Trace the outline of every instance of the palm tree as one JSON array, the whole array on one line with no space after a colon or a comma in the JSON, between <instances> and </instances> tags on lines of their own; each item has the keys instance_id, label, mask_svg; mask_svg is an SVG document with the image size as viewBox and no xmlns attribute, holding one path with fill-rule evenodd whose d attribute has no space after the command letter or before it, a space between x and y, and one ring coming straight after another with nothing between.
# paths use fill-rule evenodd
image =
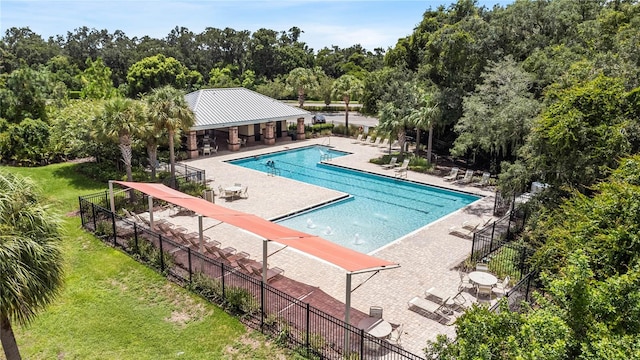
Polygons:
<instances>
[{"instance_id":1,"label":"palm tree","mask_svg":"<svg viewBox=\"0 0 640 360\"><path fill-rule=\"evenodd\" d=\"M134 100L122 98L115 98L106 102L102 113L96 118L94 134L98 137L118 142L122 157L126 170L127 180L132 182L132 144L133 138L142 124L145 118L145 109L141 102Z\"/></svg>"},{"instance_id":2,"label":"palm tree","mask_svg":"<svg viewBox=\"0 0 640 360\"><path fill-rule=\"evenodd\" d=\"M409 116L409 120L416 128L416 154L418 153L420 145L420 140L421 130L428 130L427 160L431 163L433 128L435 123L440 119L440 110L437 103L433 102L433 94L424 93L421 98L419 107L411 112Z\"/></svg>"},{"instance_id":3,"label":"palm tree","mask_svg":"<svg viewBox=\"0 0 640 360\"><path fill-rule=\"evenodd\" d=\"M170 86L164 86L164 87L153 89L150 95L146 97L149 110L149 116L152 118L157 130L166 130L168 135L168 139L170 154L171 186L175 188L175 148L174 150L175 137L180 135L181 132L190 129L195 123L195 115L188 105L184 97L184 92L176 89Z\"/></svg>"},{"instance_id":4,"label":"palm tree","mask_svg":"<svg viewBox=\"0 0 640 360\"><path fill-rule=\"evenodd\" d=\"M19 351L12 328L14 322L25 325L35 318L37 312L53 301L60 289L63 279L63 259L60 246L61 236L59 221L41 201L40 196L31 180L6 171L0 171L0 339L7 360L21 359Z\"/></svg>"},{"instance_id":5,"label":"palm tree","mask_svg":"<svg viewBox=\"0 0 640 360\"><path fill-rule=\"evenodd\" d=\"M289 89L297 91L298 97L299 106L302 107L304 103L305 99L305 93L311 91L315 90L318 86L318 80L313 70L300 67L291 70L286 79L286 82Z\"/></svg>"},{"instance_id":6,"label":"palm tree","mask_svg":"<svg viewBox=\"0 0 640 360\"><path fill-rule=\"evenodd\" d=\"M363 95L364 86L362 81L352 75L343 75L333 83L332 94L334 98L338 97L344 101L345 105L345 135L349 137L349 126L348 122L349 108L349 103L352 98L357 98Z\"/></svg>"},{"instance_id":7,"label":"palm tree","mask_svg":"<svg viewBox=\"0 0 640 360\"><path fill-rule=\"evenodd\" d=\"M154 123L154 119L147 115L147 120L138 130L137 136L139 137L141 141L145 143L149 163L151 167L151 180L155 182L156 176L157 151L160 140L164 133L164 131L158 131Z\"/></svg>"},{"instance_id":8,"label":"palm tree","mask_svg":"<svg viewBox=\"0 0 640 360\"><path fill-rule=\"evenodd\" d=\"M391 151L392 138L397 138L400 144L402 155L404 151L404 145L406 137L405 128L409 124L408 117L405 115L406 111L399 109L392 103L384 103L380 108L378 115L379 120L378 131L389 133L390 139L390 143L389 154Z\"/></svg>"}]
</instances>

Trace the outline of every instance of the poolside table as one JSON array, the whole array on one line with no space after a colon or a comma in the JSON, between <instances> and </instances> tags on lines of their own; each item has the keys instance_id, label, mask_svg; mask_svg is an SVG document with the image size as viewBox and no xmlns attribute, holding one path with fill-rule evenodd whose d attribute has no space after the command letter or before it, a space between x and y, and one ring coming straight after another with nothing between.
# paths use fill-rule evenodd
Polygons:
<instances>
[{"instance_id":1,"label":"poolside table","mask_svg":"<svg viewBox=\"0 0 640 360\"><path fill-rule=\"evenodd\" d=\"M377 338L385 338L390 335L392 331L392 327L390 323L380 318L371 317L367 317L358 322L358 328L362 329L369 334Z\"/></svg>"},{"instance_id":2,"label":"poolside table","mask_svg":"<svg viewBox=\"0 0 640 360\"><path fill-rule=\"evenodd\" d=\"M490 273L482 271L473 271L468 274L469 279L475 283L480 285L491 286L495 285L498 281L497 277Z\"/></svg>"},{"instance_id":3,"label":"poolside table","mask_svg":"<svg viewBox=\"0 0 640 360\"><path fill-rule=\"evenodd\" d=\"M226 195L231 194L231 199L233 200L235 196L239 196L242 189L241 186L230 186L224 188L225 194Z\"/></svg>"}]
</instances>

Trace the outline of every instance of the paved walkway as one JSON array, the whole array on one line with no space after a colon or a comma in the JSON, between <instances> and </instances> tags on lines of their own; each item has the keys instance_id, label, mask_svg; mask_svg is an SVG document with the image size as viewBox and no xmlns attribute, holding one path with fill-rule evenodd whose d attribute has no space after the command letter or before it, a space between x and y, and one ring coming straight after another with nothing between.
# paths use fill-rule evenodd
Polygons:
<instances>
[{"instance_id":1,"label":"paved walkway","mask_svg":"<svg viewBox=\"0 0 640 360\"><path fill-rule=\"evenodd\" d=\"M408 171L408 180L464 191L484 196L483 198L376 251L370 255L399 263L402 267L381 272L369 279L371 273L352 275L352 288L359 286L352 294L352 306L366 313L373 305L383 307L385 319L393 323L405 325L401 343L406 350L422 356L427 340L434 340L437 334L455 335L455 327L442 324L408 309L407 302L417 295L423 296L426 289L434 287L443 292L455 295L460 277L455 269L470 253L472 241L449 234L449 229L454 226L459 227L466 221L486 220L491 217L494 199L492 191L467 185L458 185L443 181L441 176L422 174ZM378 147L355 144L353 139L337 137L325 137L301 141L292 141L268 147L256 146L245 148L238 152L221 151L213 156L187 161L188 164L205 170L211 187L218 192L218 186L224 187L236 183L248 186L248 198L229 201L216 197L216 204L271 219L339 197L340 192L279 177L225 163L224 161L281 150L317 144L329 145L352 154L330 160L335 164L376 173L388 175L392 173L368 161L379 156L385 151ZM319 288L337 299L344 301L346 274L343 270L290 248L286 248L270 256L268 265L285 269L285 276ZM204 226L206 235L228 246L250 253L253 259L261 260L262 242L259 238L226 224L221 224L211 219L205 219ZM174 216L173 221L197 229L197 217L182 217ZM269 254L281 248L279 244L269 243Z\"/></svg>"}]
</instances>

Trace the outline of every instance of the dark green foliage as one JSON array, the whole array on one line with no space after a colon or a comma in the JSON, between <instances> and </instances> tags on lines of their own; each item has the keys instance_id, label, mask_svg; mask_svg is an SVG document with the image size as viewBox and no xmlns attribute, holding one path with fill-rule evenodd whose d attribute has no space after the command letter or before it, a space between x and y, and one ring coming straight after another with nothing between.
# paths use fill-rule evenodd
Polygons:
<instances>
[{"instance_id":1,"label":"dark green foliage","mask_svg":"<svg viewBox=\"0 0 640 360\"><path fill-rule=\"evenodd\" d=\"M241 314L248 314L252 313L257 310L258 304L249 291L243 288L230 286L225 287L225 297L226 303L229 309L232 313Z\"/></svg>"}]
</instances>

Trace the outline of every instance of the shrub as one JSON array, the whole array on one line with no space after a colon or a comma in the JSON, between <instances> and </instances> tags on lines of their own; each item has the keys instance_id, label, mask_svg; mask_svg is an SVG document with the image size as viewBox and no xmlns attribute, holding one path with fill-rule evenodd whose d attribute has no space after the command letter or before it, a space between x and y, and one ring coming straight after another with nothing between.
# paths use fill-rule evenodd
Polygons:
<instances>
[{"instance_id":1,"label":"shrub","mask_svg":"<svg viewBox=\"0 0 640 360\"><path fill-rule=\"evenodd\" d=\"M212 279L206 275L202 273L198 272L193 275L192 280L190 287L193 291L199 294L210 301L213 301L222 298L222 285L219 281Z\"/></svg>"},{"instance_id":2,"label":"shrub","mask_svg":"<svg viewBox=\"0 0 640 360\"><path fill-rule=\"evenodd\" d=\"M228 307L231 312L239 314L249 314L255 312L258 308L257 304L248 290L238 287L229 286L225 290L225 299Z\"/></svg>"}]
</instances>

